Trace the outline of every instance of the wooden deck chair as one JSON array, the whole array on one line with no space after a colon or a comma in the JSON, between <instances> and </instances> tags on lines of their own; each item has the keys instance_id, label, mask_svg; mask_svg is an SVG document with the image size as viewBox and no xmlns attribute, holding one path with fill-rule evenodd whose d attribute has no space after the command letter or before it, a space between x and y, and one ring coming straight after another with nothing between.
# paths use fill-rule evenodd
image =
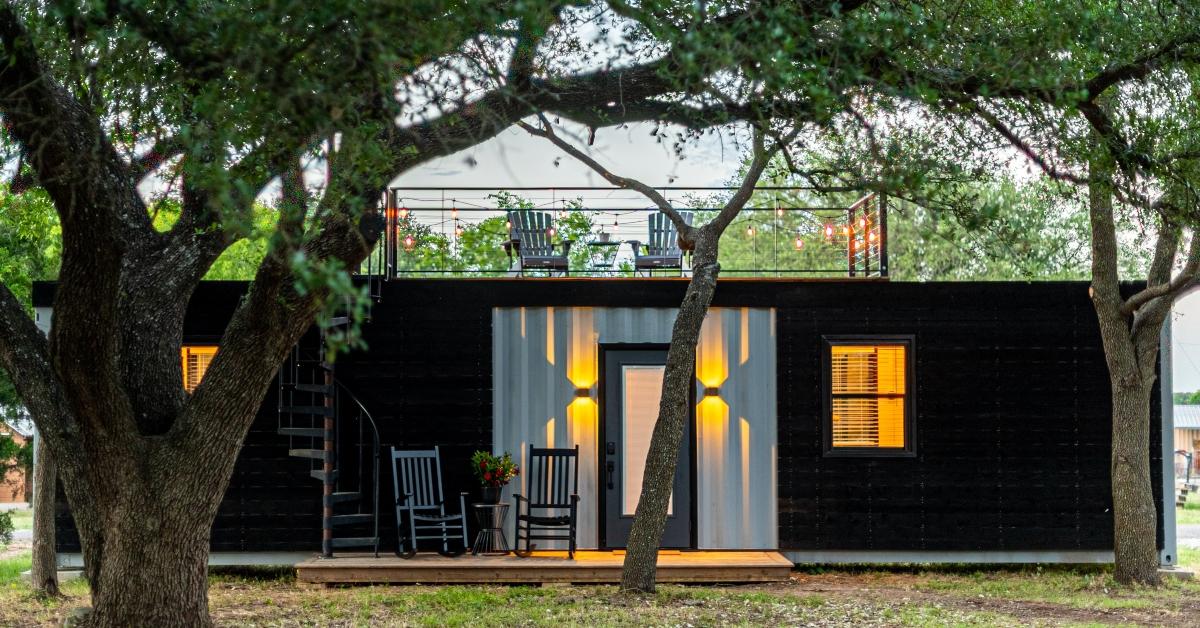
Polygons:
<instances>
[{"instance_id":1,"label":"wooden deck chair","mask_svg":"<svg viewBox=\"0 0 1200 628\"><path fill-rule=\"evenodd\" d=\"M391 453L398 542L396 554L402 558L410 558L416 553L419 540L441 540L441 547L437 553L448 556L459 556L468 549L465 500L467 493L459 494L460 508L458 514L447 514L444 501L439 449L435 446L433 450L416 450L402 451L391 447ZM455 541L455 549L451 550L451 541Z\"/></svg>"},{"instance_id":2,"label":"wooden deck chair","mask_svg":"<svg viewBox=\"0 0 1200 628\"><path fill-rule=\"evenodd\" d=\"M633 249L635 271L644 271L648 273L655 269L679 269L682 274L683 267L683 253L678 244L678 232L674 224L666 214L657 211L649 215L648 239L645 243L635 240L631 242ZM695 213L681 210L680 214L686 224L691 225Z\"/></svg>"},{"instance_id":3,"label":"wooden deck chair","mask_svg":"<svg viewBox=\"0 0 1200 628\"><path fill-rule=\"evenodd\" d=\"M514 494L515 517L514 552L521 557L529 556L535 547L532 540L568 540L568 555L572 559L577 545L576 536L579 495L578 490L578 460L579 446L570 449L530 448L525 477L528 496ZM520 548L522 539L525 543L524 551Z\"/></svg>"},{"instance_id":4,"label":"wooden deck chair","mask_svg":"<svg viewBox=\"0 0 1200 628\"><path fill-rule=\"evenodd\" d=\"M522 273L526 269L544 269L552 271L560 271L565 274L569 271L568 256L572 240L563 240L560 247L556 247L552 239L553 219L552 214L527 210L508 211L508 220L510 227L510 242L514 245ZM558 253L555 248L562 248Z\"/></svg>"}]
</instances>

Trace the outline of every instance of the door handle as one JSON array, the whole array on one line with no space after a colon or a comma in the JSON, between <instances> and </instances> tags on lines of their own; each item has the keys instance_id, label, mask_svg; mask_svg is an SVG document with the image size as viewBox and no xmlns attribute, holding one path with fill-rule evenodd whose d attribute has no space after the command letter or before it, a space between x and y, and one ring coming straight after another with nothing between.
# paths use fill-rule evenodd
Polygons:
<instances>
[{"instance_id":1,"label":"door handle","mask_svg":"<svg viewBox=\"0 0 1200 628\"><path fill-rule=\"evenodd\" d=\"M610 490L614 488L614 484L613 477L615 469L615 462L611 461L606 462L607 476L607 488Z\"/></svg>"}]
</instances>

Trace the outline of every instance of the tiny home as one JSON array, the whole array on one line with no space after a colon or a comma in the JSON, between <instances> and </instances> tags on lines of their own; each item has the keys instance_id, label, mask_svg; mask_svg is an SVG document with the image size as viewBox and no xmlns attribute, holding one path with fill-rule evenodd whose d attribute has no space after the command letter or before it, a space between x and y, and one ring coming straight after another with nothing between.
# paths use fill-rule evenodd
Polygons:
<instances>
[{"instance_id":1,"label":"tiny home","mask_svg":"<svg viewBox=\"0 0 1200 628\"><path fill-rule=\"evenodd\" d=\"M1085 283L923 283L747 279L720 282L697 349L694 415L685 438L664 546L686 549L772 549L795 561L1104 562L1112 557L1109 384L1097 326ZM468 459L476 449L513 453L520 465L529 446L580 446L580 548L622 548L636 500L674 312L687 284L680 279L414 279L385 282L363 333L369 348L339 357L335 377L351 394L340 397L338 414L370 413L380 442L359 441L360 422L346 420L339 428L341 478L346 481L383 448L441 449L447 492L474 490ZM270 392L246 441L212 533L213 561L241 563L295 561L323 548L322 490L308 461L288 455L302 446L288 414L287 382ZM193 297L184 335L188 377L201 370L247 284L209 281ZM1163 436L1172 434L1157 401L1152 409L1155 498L1163 498ZM65 503L59 513L58 544L67 564L78 560L78 544ZM48 319L54 286L40 283L34 292L41 319ZM385 551L395 543L390 508L377 511ZM373 522L334 531L352 538L371 537ZM1175 559L1159 516L1159 543L1167 564ZM378 483L384 504L391 498L389 470Z\"/></svg>"},{"instance_id":2,"label":"tiny home","mask_svg":"<svg viewBox=\"0 0 1200 628\"><path fill-rule=\"evenodd\" d=\"M749 269L722 257L723 272L696 349L692 408L681 445L663 547L682 552L765 552L799 562L1110 562L1113 554L1110 386L1096 317L1084 282L989 282L921 283L888 281L886 198L867 198L823 216L805 207L746 210L721 255L742 256ZM362 275L374 302L360 329L367 346L324 364L324 335L314 327L283 365L244 444L211 535L213 563L294 563L314 556L399 549L391 450L437 450L445 495L477 490L470 457L478 450L510 454L525 471L533 448L575 449L573 533L579 549L598 552L624 549L638 500L676 311L687 287L686 264L667 222L600 208L575 247L559 233L581 222L508 210L474 222L473 242L496 228L496 250L468 252L459 210L406 208L394 191L387 196L385 237ZM199 383L248 284L206 281L194 292L186 319L180 360L187 390ZM1173 473L1171 406L1158 395L1151 409L1151 455L1162 562L1175 564L1173 512L1168 503ZM420 216L438 220L452 248L423 259L421 234L404 231ZM64 565L79 564L79 545L66 504L60 499L57 540ZM54 300L53 283L33 288L39 325L50 326ZM512 535L514 513L500 507L477 520ZM523 473L505 488L503 504L545 478ZM458 268L430 270L419 261L460 259ZM541 549L567 548L556 540Z\"/></svg>"}]
</instances>

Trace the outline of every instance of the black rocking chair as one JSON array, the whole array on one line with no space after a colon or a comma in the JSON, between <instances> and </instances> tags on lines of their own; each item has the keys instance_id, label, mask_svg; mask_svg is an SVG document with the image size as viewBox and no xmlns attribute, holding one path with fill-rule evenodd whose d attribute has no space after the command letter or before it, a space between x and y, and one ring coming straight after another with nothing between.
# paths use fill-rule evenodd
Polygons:
<instances>
[{"instance_id":1,"label":"black rocking chair","mask_svg":"<svg viewBox=\"0 0 1200 628\"><path fill-rule=\"evenodd\" d=\"M507 212L510 229L510 243L516 250L522 274L527 269L542 269L567 273L569 261L568 256L572 241L563 239L560 252L556 252L552 237L553 217L548 213L525 210Z\"/></svg>"},{"instance_id":2,"label":"black rocking chair","mask_svg":"<svg viewBox=\"0 0 1200 628\"><path fill-rule=\"evenodd\" d=\"M578 504L578 445L571 449L530 448L529 461L526 470L528 497L514 494L515 517L514 553L523 557L529 556L535 547L531 540L568 540L568 556L573 559L577 544L576 539ZM524 551L520 549L522 539L525 543Z\"/></svg>"},{"instance_id":3,"label":"black rocking chair","mask_svg":"<svg viewBox=\"0 0 1200 628\"><path fill-rule=\"evenodd\" d=\"M459 556L468 549L465 501L466 493L459 493L460 509L458 514L447 514L444 501L439 450L436 446L431 450L402 451L391 448L398 543L396 554L402 558L410 558L416 554L419 540L441 540L441 547L437 553L447 556ZM461 548L451 551L449 543L453 540L461 542ZM403 522L407 515L407 534Z\"/></svg>"},{"instance_id":4,"label":"black rocking chair","mask_svg":"<svg viewBox=\"0 0 1200 628\"><path fill-rule=\"evenodd\" d=\"M678 244L678 232L674 224L666 214L654 212L649 217L648 241L644 243L636 240L632 241L635 271L644 271L648 273L656 269L679 269L682 274L683 266L683 253ZM693 212L681 211L680 215L689 226L692 222Z\"/></svg>"}]
</instances>

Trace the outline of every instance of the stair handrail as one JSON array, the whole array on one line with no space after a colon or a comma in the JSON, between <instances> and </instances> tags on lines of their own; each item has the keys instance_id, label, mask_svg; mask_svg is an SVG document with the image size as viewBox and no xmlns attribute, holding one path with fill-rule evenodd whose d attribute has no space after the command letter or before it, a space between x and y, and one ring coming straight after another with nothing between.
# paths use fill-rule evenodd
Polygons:
<instances>
[{"instance_id":1,"label":"stair handrail","mask_svg":"<svg viewBox=\"0 0 1200 628\"><path fill-rule=\"evenodd\" d=\"M377 548L379 541L379 478L380 472L379 463L381 440L377 424L370 412L350 388L334 375L333 381L350 399L358 407L360 416L365 416L372 430L373 442L373 479L372 483L373 495L373 514L374 536Z\"/></svg>"}]
</instances>

